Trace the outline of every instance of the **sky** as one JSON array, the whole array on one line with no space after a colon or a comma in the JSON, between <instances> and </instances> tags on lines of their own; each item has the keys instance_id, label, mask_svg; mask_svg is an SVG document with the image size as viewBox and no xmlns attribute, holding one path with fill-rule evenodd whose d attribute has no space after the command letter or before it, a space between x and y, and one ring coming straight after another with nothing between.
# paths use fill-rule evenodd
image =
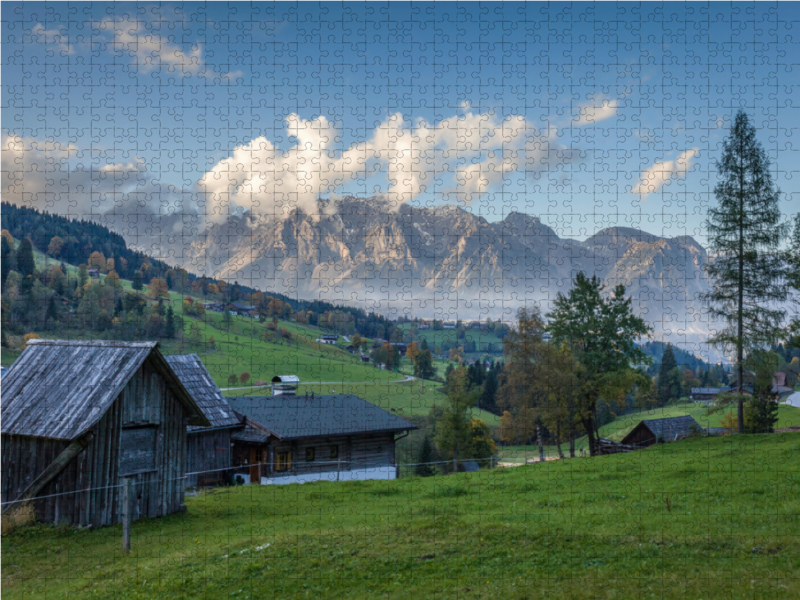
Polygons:
<instances>
[{"instance_id":1,"label":"sky","mask_svg":"<svg viewBox=\"0 0 800 600\"><path fill-rule=\"evenodd\" d=\"M736 111L742 109L752 118L783 194L782 209L788 215L800 207L800 143L793 140L800 128L800 7L795 3L445 3L30 3L2 2L2 199L64 214L163 217L209 225L246 210L258 215L286 215L297 206L313 215L319 198L384 196L393 208L455 204L495 222L515 210L537 216L563 237L585 238L604 226L634 227L667 237L690 235L705 244L704 213L714 201L715 163Z\"/></svg>"}]
</instances>

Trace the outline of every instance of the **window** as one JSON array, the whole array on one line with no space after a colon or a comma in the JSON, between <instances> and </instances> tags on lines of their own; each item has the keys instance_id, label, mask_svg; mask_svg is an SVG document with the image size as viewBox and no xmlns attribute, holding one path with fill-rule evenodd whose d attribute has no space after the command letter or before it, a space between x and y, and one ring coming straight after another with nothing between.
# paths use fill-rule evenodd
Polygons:
<instances>
[{"instance_id":1,"label":"window","mask_svg":"<svg viewBox=\"0 0 800 600\"><path fill-rule=\"evenodd\" d=\"M278 453L277 457L277 461L275 469L278 472L284 471L288 471L291 467L291 457L290 453L286 452L284 453Z\"/></svg>"},{"instance_id":2,"label":"window","mask_svg":"<svg viewBox=\"0 0 800 600\"><path fill-rule=\"evenodd\" d=\"M313 447L307 447L306 450L305 454L306 458L306 462L310 462L314 461L315 457L315 448Z\"/></svg>"},{"instance_id":3,"label":"window","mask_svg":"<svg viewBox=\"0 0 800 600\"><path fill-rule=\"evenodd\" d=\"M339 450L338 445L332 445L330 448L330 458L333 459L338 459L339 455Z\"/></svg>"}]
</instances>

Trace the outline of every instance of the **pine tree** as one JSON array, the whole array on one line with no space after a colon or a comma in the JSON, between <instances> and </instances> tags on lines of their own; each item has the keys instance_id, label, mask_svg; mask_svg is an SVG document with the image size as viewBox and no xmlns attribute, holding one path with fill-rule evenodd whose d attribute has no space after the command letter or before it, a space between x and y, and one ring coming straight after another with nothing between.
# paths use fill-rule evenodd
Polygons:
<instances>
[{"instance_id":1,"label":"pine tree","mask_svg":"<svg viewBox=\"0 0 800 600\"><path fill-rule=\"evenodd\" d=\"M132 281L132 289L136 291L140 291L144 288L143 281L143 276L141 271L137 270L134 274Z\"/></svg>"},{"instance_id":2,"label":"pine tree","mask_svg":"<svg viewBox=\"0 0 800 600\"><path fill-rule=\"evenodd\" d=\"M16 256L17 268L23 278L32 275L35 270L35 264L33 252L33 245L30 239L26 237L21 240Z\"/></svg>"},{"instance_id":3,"label":"pine tree","mask_svg":"<svg viewBox=\"0 0 800 600\"><path fill-rule=\"evenodd\" d=\"M175 325L174 312L171 304L169 304L166 311L165 335L168 339L172 339L175 337L176 331Z\"/></svg>"},{"instance_id":4,"label":"pine tree","mask_svg":"<svg viewBox=\"0 0 800 600\"><path fill-rule=\"evenodd\" d=\"M707 266L711 287L705 297L712 317L722 320L724 327L708 341L726 349L735 349L738 393L738 429L741 434L744 428L744 415L742 391L744 376L743 365L747 349L761 344L774 342L786 313L779 305L787 299L788 293L784 280L786 272L779 246L786 235L786 226L782 224L779 203L780 193L773 183L770 171L770 161L756 138L755 129L744 112L739 110L728 138L723 143L722 159L716 163L720 180L715 189L718 206L708 211L709 248L713 254Z\"/></svg>"},{"instance_id":5,"label":"pine tree","mask_svg":"<svg viewBox=\"0 0 800 600\"><path fill-rule=\"evenodd\" d=\"M16 269L16 258L13 248L6 238L5 236L0 236L0 280L4 286L9 272Z\"/></svg>"},{"instance_id":6,"label":"pine tree","mask_svg":"<svg viewBox=\"0 0 800 600\"><path fill-rule=\"evenodd\" d=\"M671 344L667 344L666 348L662 357L661 363L658 376L657 391L658 398L662 405L672 399L673 395L672 374L673 370L677 369L677 364Z\"/></svg>"},{"instance_id":7,"label":"pine tree","mask_svg":"<svg viewBox=\"0 0 800 600\"><path fill-rule=\"evenodd\" d=\"M416 462L418 463L415 467L414 471L416 475L424 477L434 475L434 465L428 464L435 461L434 449L429 436L425 435L424 439L419 452Z\"/></svg>"}]
</instances>

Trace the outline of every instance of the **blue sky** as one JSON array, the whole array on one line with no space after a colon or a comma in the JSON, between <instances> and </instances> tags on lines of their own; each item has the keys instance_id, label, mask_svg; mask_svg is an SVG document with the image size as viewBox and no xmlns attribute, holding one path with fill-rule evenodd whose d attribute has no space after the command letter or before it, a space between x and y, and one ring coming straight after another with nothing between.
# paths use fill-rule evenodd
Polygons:
<instances>
[{"instance_id":1,"label":"blue sky","mask_svg":"<svg viewBox=\"0 0 800 600\"><path fill-rule=\"evenodd\" d=\"M563 236L587 237L603 226L633 226L664 236L691 235L704 242L702 224L715 182L713 165L733 114L741 107L753 117L784 195L783 212L796 212L800 202L800 148L792 139L798 131L800 9L794 3L636 4L480 4L376 3L370 4L2 3L3 199L64 213L198 214L209 223L241 210L280 215L297 206L313 212L316 197L383 194L393 206L458 204L493 221L515 210L538 216Z\"/></svg>"}]
</instances>

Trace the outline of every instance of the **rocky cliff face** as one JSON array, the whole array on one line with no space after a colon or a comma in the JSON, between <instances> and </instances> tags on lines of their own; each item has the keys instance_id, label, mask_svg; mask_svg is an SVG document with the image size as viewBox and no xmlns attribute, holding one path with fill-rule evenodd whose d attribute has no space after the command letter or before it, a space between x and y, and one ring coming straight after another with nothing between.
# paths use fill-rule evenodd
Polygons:
<instances>
[{"instance_id":1,"label":"rocky cliff face","mask_svg":"<svg viewBox=\"0 0 800 600\"><path fill-rule=\"evenodd\" d=\"M320 218L295 210L286 218L244 216L230 219L195 239L184 252L186 268L303 298L322 297L329 301L354 303L383 312L408 311L418 316L438 315L445 318L511 317L520 305L536 301L546 303L568 287L578 270L601 277L610 288L622 282L628 289L637 311L657 329L688 333L705 331L698 297L706 288L703 271L707 258L705 250L690 237L667 239L629 228L605 228L583 242L562 238L536 217L511 212L504 220L491 223L457 207L420 208L404 206L396 213L379 201L347 198Z\"/></svg>"}]
</instances>

